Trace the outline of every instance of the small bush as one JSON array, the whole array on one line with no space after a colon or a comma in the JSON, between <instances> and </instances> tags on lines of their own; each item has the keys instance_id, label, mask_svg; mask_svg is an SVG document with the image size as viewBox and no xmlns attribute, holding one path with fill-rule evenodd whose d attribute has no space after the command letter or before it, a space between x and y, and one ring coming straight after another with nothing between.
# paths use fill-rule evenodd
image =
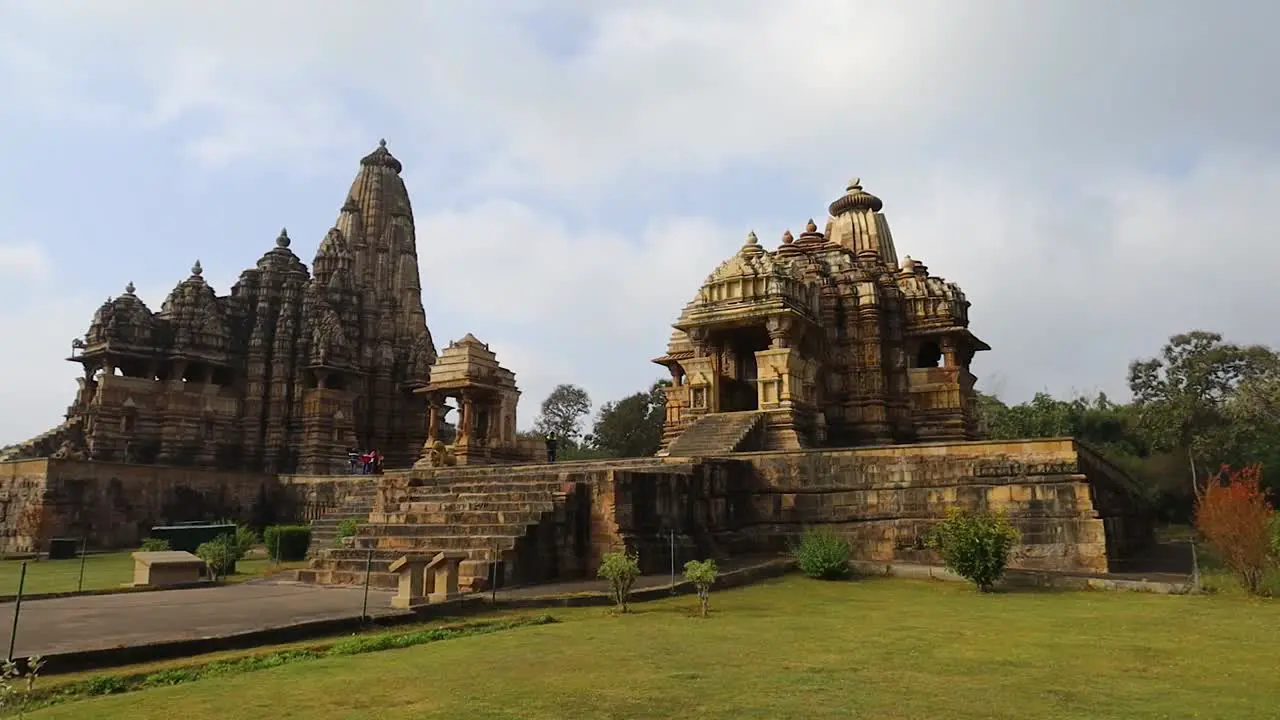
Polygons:
<instances>
[{"instance_id":1,"label":"small bush","mask_svg":"<svg viewBox=\"0 0 1280 720\"><path fill-rule=\"evenodd\" d=\"M948 569L971 581L983 592L987 592L1003 576L1013 549L1018 541L1018 533L1002 514L970 513L950 509L946 520L936 526L929 535L928 545L939 553Z\"/></svg>"},{"instance_id":2,"label":"small bush","mask_svg":"<svg viewBox=\"0 0 1280 720\"><path fill-rule=\"evenodd\" d=\"M196 555L205 562L214 578L227 575L234 567L237 561L234 535L224 535L202 544L196 549Z\"/></svg>"},{"instance_id":3,"label":"small bush","mask_svg":"<svg viewBox=\"0 0 1280 720\"><path fill-rule=\"evenodd\" d=\"M237 560L241 559L255 546L261 541L256 533L249 528L243 526L239 526L231 540L232 547Z\"/></svg>"},{"instance_id":4,"label":"small bush","mask_svg":"<svg viewBox=\"0 0 1280 720\"><path fill-rule=\"evenodd\" d=\"M279 525L266 528L264 535L264 540L270 557L281 562L295 562L305 559L311 540L311 528L306 525Z\"/></svg>"},{"instance_id":5,"label":"small bush","mask_svg":"<svg viewBox=\"0 0 1280 720\"><path fill-rule=\"evenodd\" d=\"M630 593L635 581L641 574L638 562L638 554L628 554L624 551L605 553L598 571L598 577L610 581L610 594L616 604L618 610L623 613L628 612L628 604Z\"/></svg>"},{"instance_id":6,"label":"small bush","mask_svg":"<svg viewBox=\"0 0 1280 720\"><path fill-rule=\"evenodd\" d=\"M712 586L718 578L718 569L713 558L703 561L690 560L684 565L684 577L695 586L700 604L700 613L703 618L707 617L709 612L709 594Z\"/></svg>"},{"instance_id":7,"label":"small bush","mask_svg":"<svg viewBox=\"0 0 1280 720\"><path fill-rule=\"evenodd\" d=\"M1272 508L1260 486L1262 472L1261 465L1255 464L1235 471L1225 464L1210 480L1196 498L1195 525L1209 545L1250 594L1261 594L1270 558L1276 549L1276 511Z\"/></svg>"},{"instance_id":8,"label":"small bush","mask_svg":"<svg viewBox=\"0 0 1280 720\"><path fill-rule=\"evenodd\" d=\"M847 578L851 573L849 563L852 552L849 542L826 529L817 529L804 532L799 545L791 549L800 570L809 577L818 579L831 580Z\"/></svg>"},{"instance_id":9,"label":"small bush","mask_svg":"<svg viewBox=\"0 0 1280 720\"><path fill-rule=\"evenodd\" d=\"M162 552L171 550L171 546L169 540L164 538L149 538L143 540L140 550L144 552Z\"/></svg>"},{"instance_id":10,"label":"small bush","mask_svg":"<svg viewBox=\"0 0 1280 720\"><path fill-rule=\"evenodd\" d=\"M335 539L335 543L340 545L343 539L349 537L353 537L357 534L358 522L357 518L346 518L339 522Z\"/></svg>"}]
</instances>

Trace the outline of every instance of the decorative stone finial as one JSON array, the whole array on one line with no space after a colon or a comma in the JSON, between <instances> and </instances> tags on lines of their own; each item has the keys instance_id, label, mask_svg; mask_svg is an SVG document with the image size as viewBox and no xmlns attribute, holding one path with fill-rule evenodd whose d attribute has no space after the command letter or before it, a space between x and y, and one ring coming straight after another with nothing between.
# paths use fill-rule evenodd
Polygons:
<instances>
[{"instance_id":1,"label":"decorative stone finial","mask_svg":"<svg viewBox=\"0 0 1280 720\"><path fill-rule=\"evenodd\" d=\"M202 266L198 258L193 265L191 269L192 275L198 277L202 275Z\"/></svg>"},{"instance_id":2,"label":"decorative stone finial","mask_svg":"<svg viewBox=\"0 0 1280 720\"><path fill-rule=\"evenodd\" d=\"M287 248L290 246L291 240L287 234L287 228L282 228L279 235L276 240L277 247L283 248Z\"/></svg>"},{"instance_id":3,"label":"decorative stone finial","mask_svg":"<svg viewBox=\"0 0 1280 720\"><path fill-rule=\"evenodd\" d=\"M380 139L379 142L379 147L385 149L387 145L387 141L384 139Z\"/></svg>"},{"instance_id":4,"label":"decorative stone finial","mask_svg":"<svg viewBox=\"0 0 1280 720\"><path fill-rule=\"evenodd\" d=\"M129 295L133 295L136 289L134 284L131 280L125 287L125 293Z\"/></svg>"},{"instance_id":5,"label":"decorative stone finial","mask_svg":"<svg viewBox=\"0 0 1280 720\"><path fill-rule=\"evenodd\" d=\"M846 213L867 211L880 212L884 205L879 198L864 191L859 177L854 177L848 183L845 195L832 202L829 208L829 213L833 216L838 217Z\"/></svg>"},{"instance_id":6,"label":"decorative stone finial","mask_svg":"<svg viewBox=\"0 0 1280 720\"><path fill-rule=\"evenodd\" d=\"M810 218L807 223L805 228L805 232L810 233L817 232L817 228L816 224L812 218Z\"/></svg>"},{"instance_id":7,"label":"decorative stone finial","mask_svg":"<svg viewBox=\"0 0 1280 720\"><path fill-rule=\"evenodd\" d=\"M393 157L387 148L387 144L385 139L380 139L378 147L372 152L366 156L361 161L361 165L371 167L384 167L392 170L398 174L402 171L402 165L397 159Z\"/></svg>"},{"instance_id":8,"label":"decorative stone finial","mask_svg":"<svg viewBox=\"0 0 1280 720\"><path fill-rule=\"evenodd\" d=\"M783 233L782 240L783 244L790 244L794 241L794 237L789 229Z\"/></svg>"},{"instance_id":9,"label":"decorative stone finial","mask_svg":"<svg viewBox=\"0 0 1280 720\"><path fill-rule=\"evenodd\" d=\"M747 236L746 241L746 245L758 245L758 237L754 231L750 231Z\"/></svg>"}]
</instances>

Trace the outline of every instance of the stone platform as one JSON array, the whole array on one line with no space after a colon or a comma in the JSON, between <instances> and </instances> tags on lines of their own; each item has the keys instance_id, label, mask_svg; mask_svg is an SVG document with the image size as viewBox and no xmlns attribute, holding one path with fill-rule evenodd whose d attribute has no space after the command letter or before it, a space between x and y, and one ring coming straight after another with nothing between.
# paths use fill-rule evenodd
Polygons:
<instances>
[{"instance_id":1,"label":"stone platform","mask_svg":"<svg viewBox=\"0 0 1280 720\"><path fill-rule=\"evenodd\" d=\"M989 442L982 441L782 452L733 453L716 457L676 457L572 463L422 469L381 480L368 523L360 525L352 547L323 549L311 570L298 574L305 581L339 585L362 583L368 562L373 587L392 589L397 579L387 568L399 556L452 550L466 553L461 576L467 589L482 589L495 576L501 584L530 584L593 577L602 554L624 546L638 552L644 572L659 572L668 564L673 544L678 566L690 559L785 551L809 527L824 526L849 539L859 560L933 563L938 560L923 544L928 531L953 507L1004 510L1022 535L1012 563L1013 568L1098 574L1114 570L1153 541L1153 528L1132 480L1096 452L1070 439Z\"/></svg>"}]
</instances>

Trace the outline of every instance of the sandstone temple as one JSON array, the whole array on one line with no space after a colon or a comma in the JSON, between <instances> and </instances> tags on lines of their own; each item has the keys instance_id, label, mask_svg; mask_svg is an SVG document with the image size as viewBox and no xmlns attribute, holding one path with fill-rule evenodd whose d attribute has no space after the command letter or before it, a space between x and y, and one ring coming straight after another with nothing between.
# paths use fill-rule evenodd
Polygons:
<instances>
[{"instance_id":1,"label":"sandstone temple","mask_svg":"<svg viewBox=\"0 0 1280 720\"><path fill-rule=\"evenodd\" d=\"M847 537L862 561L937 562L922 540L951 507L1006 510L1021 534L1013 567L1085 574L1116 572L1153 541L1151 516L1134 481L1100 454L1070 438L995 442L982 439L971 367L977 353L991 349L969 330L969 302L958 286L931 274L923 263L899 255L880 201L855 180L829 206L823 226L810 219L797 237L786 231L774 250L765 249L755 234L709 275L676 319L666 353L654 360L671 374L661 449L656 457L547 463L539 444L516 434L517 376L471 333L437 353L425 321L411 208L398 162L383 144L367 156L309 270L292 251L286 234L222 297L206 284L199 264L154 313L129 288L100 308L70 358L85 370L64 424L0 457L0 550L38 547L50 537L84 537L98 547L134 547L154 524L231 517L255 524L309 520L313 528L311 567L297 577L315 583L396 586L408 558L450 552L464 588L592 576L605 551L636 549L646 571L665 571L673 560L781 552L807 528L824 526ZM389 469L382 477L346 474L346 449L381 448ZM355 520L356 535L338 539L336 527Z\"/></svg>"},{"instance_id":2,"label":"sandstone temple","mask_svg":"<svg viewBox=\"0 0 1280 720\"><path fill-rule=\"evenodd\" d=\"M99 306L84 337L73 342L73 361L84 367L79 389L62 426L17 450L11 455L73 454L96 460L309 473L336 471L344 465L348 447L381 450L390 464L407 465L417 458L426 432L426 402L413 391L426 385L436 353L423 308L412 210L398 161L382 143L363 159L333 226L320 243L310 270L292 251L289 235L282 230L271 248L221 297L205 282L199 261L154 312L145 305L129 282L123 294Z\"/></svg>"}]
</instances>

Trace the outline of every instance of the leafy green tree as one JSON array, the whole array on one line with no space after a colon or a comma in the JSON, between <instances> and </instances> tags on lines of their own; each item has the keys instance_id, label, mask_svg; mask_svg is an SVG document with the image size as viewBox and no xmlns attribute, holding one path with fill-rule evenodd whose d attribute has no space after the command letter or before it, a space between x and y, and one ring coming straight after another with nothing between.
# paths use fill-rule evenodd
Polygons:
<instances>
[{"instance_id":1,"label":"leafy green tree","mask_svg":"<svg viewBox=\"0 0 1280 720\"><path fill-rule=\"evenodd\" d=\"M1238 389L1255 387L1265 376L1276 374L1280 360L1272 349L1260 345L1242 346L1223 342L1221 334L1196 330L1171 337L1158 357L1134 362L1130 365L1128 380L1142 429L1154 449L1185 454L1193 489L1198 487L1197 478L1201 471L1226 460L1226 454L1242 445L1241 431L1245 426L1231 417L1228 407L1238 400Z\"/></svg>"},{"instance_id":2,"label":"leafy green tree","mask_svg":"<svg viewBox=\"0 0 1280 720\"><path fill-rule=\"evenodd\" d=\"M601 408L588 438L592 447L602 452L605 456L618 458L651 456L659 450L666 410L666 397L665 388L671 385L669 381L662 380L657 382L646 392L639 392L618 401L605 403Z\"/></svg>"},{"instance_id":3,"label":"leafy green tree","mask_svg":"<svg viewBox=\"0 0 1280 720\"><path fill-rule=\"evenodd\" d=\"M540 414L535 422L534 429L542 438L554 431L561 446L567 448L576 447L581 437L583 419L589 414L591 403L588 393L583 388L570 384L560 384L555 387L541 405Z\"/></svg>"},{"instance_id":4,"label":"leafy green tree","mask_svg":"<svg viewBox=\"0 0 1280 720\"><path fill-rule=\"evenodd\" d=\"M620 613L628 613L630 594L635 582L641 575L641 571L638 561L638 554L629 554L624 551L607 552L603 557L598 572L598 577L610 581L610 595Z\"/></svg>"},{"instance_id":5,"label":"leafy green tree","mask_svg":"<svg viewBox=\"0 0 1280 720\"><path fill-rule=\"evenodd\" d=\"M717 580L719 573L714 559L708 559L704 561L690 560L684 566L684 578L695 586L699 600L701 618L709 615L709 596L711 588Z\"/></svg>"}]
</instances>

